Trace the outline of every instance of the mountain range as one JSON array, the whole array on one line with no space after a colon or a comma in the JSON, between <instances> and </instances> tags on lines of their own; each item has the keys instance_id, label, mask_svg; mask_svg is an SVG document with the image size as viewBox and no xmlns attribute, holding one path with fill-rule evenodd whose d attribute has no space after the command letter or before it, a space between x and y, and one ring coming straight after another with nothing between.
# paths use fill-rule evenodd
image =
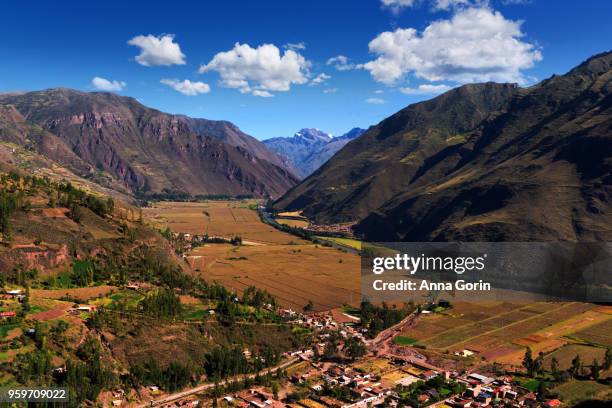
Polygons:
<instances>
[{"instance_id":1,"label":"mountain range","mask_svg":"<svg viewBox=\"0 0 612 408\"><path fill-rule=\"evenodd\" d=\"M271 150L283 157L297 170L297 174L302 177L306 177L317 169L350 141L358 137L366 131L364 129L354 128L348 132L338 137L334 137L330 134L314 128L305 128L295 133L293 137L281 137L264 140L263 143Z\"/></svg>"},{"instance_id":2,"label":"mountain range","mask_svg":"<svg viewBox=\"0 0 612 408\"><path fill-rule=\"evenodd\" d=\"M229 122L192 118L182 115L172 115L146 107L134 99L104 92L83 92L61 88L35 92L0 94L0 141L12 143L50 159L80 176L114 189L136 195L165 194L208 195L251 195L263 197L278 196L296 183L298 178L279 156Z\"/></svg>"},{"instance_id":3,"label":"mountain range","mask_svg":"<svg viewBox=\"0 0 612 408\"><path fill-rule=\"evenodd\" d=\"M319 169L274 203L277 210L303 210L305 215L319 223L354 222L354 232L369 240L386 241L527 241L537 240L609 241L612 237L612 52L607 52L590 58L564 75L555 75L533 86L522 88L514 84L489 83L464 85L430 100L411 105L372 127L359 138L350 142Z\"/></svg>"}]
</instances>

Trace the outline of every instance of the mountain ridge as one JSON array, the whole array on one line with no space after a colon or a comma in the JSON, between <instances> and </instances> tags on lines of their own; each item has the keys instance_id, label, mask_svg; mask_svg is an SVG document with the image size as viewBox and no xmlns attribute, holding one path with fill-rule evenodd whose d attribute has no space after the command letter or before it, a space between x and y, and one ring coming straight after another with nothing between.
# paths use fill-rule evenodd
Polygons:
<instances>
[{"instance_id":1,"label":"mountain ridge","mask_svg":"<svg viewBox=\"0 0 612 408\"><path fill-rule=\"evenodd\" d=\"M10 106L19 113L26 127L39 129L62 146L62 160L71 155L70 151L90 168L84 172L107 174L134 194L166 193L179 192L191 195L211 195L220 194L233 195L278 196L297 181L292 171L283 165L282 159L254 138L243 133L236 126L225 121L211 121L170 114L146 107L133 98L106 92L89 93L62 88L53 88L48 90L0 95L0 105L5 106L5 116ZM14 122L12 130L6 129L10 121L4 119L5 129L0 135L13 135L10 141L16 142ZM44 154L38 141L33 148ZM82 175L84 169L72 168Z\"/></svg>"},{"instance_id":2,"label":"mountain ridge","mask_svg":"<svg viewBox=\"0 0 612 408\"><path fill-rule=\"evenodd\" d=\"M368 240L389 241L499 241L526 240L599 241L612 239L612 158L612 52L595 55L563 75L556 75L528 88L520 88L514 85L484 84L462 86L431 100L412 105L387 118L356 140L348 144L314 174L290 190L274 204L277 209L303 210L306 215L322 223L346 221L357 222L354 231ZM474 90L483 89L482 98L475 105Z\"/></svg>"}]
</instances>

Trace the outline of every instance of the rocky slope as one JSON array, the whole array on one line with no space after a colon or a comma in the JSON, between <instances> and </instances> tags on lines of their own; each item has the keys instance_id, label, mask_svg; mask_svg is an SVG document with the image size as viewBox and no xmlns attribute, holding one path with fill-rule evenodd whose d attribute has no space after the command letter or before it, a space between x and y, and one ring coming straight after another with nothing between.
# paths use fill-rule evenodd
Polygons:
<instances>
[{"instance_id":1,"label":"rocky slope","mask_svg":"<svg viewBox=\"0 0 612 408\"><path fill-rule=\"evenodd\" d=\"M612 53L605 53L593 57L565 75L552 77L533 87L522 89L509 85L490 84L468 85L451 91L432 100L413 105L385 120L357 140L350 143L317 172L290 191L275 204L279 208L294 209L303 208L307 214L323 221L357 220L356 232L371 240L398 240L419 241L442 240L608 240L612 239L612 80Z\"/></svg>"},{"instance_id":2,"label":"rocky slope","mask_svg":"<svg viewBox=\"0 0 612 408\"><path fill-rule=\"evenodd\" d=\"M333 137L329 134L316 129L311 128L309 129L303 129L295 133L294 137L281 137L264 140L263 143L271 150L286 158L297 170L298 175L305 178L317 169L328 160L347 143L351 140L360 136L366 130L358 128L354 128L340 137Z\"/></svg>"},{"instance_id":3,"label":"rocky slope","mask_svg":"<svg viewBox=\"0 0 612 408\"><path fill-rule=\"evenodd\" d=\"M278 156L228 122L218 122L167 114L144 106L132 98L121 97L111 93L88 93L59 88L36 92L0 95L0 116L0 137L5 141L30 144L32 149L63 163L70 161L72 170L83 176L112 178L113 182L136 194L144 194L178 192L193 195L225 194L229 195L248 194L260 196L276 196L284 192L296 182L296 178Z\"/></svg>"}]
</instances>

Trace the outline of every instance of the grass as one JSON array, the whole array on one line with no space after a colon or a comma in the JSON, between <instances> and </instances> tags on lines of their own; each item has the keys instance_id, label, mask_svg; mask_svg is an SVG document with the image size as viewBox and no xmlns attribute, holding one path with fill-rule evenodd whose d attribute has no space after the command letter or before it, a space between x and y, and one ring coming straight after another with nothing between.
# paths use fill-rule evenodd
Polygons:
<instances>
[{"instance_id":1,"label":"grass","mask_svg":"<svg viewBox=\"0 0 612 408\"><path fill-rule=\"evenodd\" d=\"M403 336L399 335L401 336L396 336L394 339L394 343L398 345L407 346L416 344L419 341L417 340L407 336Z\"/></svg>"},{"instance_id":2,"label":"grass","mask_svg":"<svg viewBox=\"0 0 612 408\"><path fill-rule=\"evenodd\" d=\"M208 312L206 310L198 309L195 310L189 311L189 312L185 314L184 318L187 320L202 320L207 313Z\"/></svg>"},{"instance_id":3,"label":"grass","mask_svg":"<svg viewBox=\"0 0 612 408\"><path fill-rule=\"evenodd\" d=\"M609 385L602 384L594 381L585 381L571 380L552 389L551 391L558 394L559 396L567 406L572 406L574 403L590 399L597 399L604 400L609 399L612 395Z\"/></svg>"},{"instance_id":4,"label":"grass","mask_svg":"<svg viewBox=\"0 0 612 408\"><path fill-rule=\"evenodd\" d=\"M12 324L0 325L0 338L4 338L7 336L8 332L18 326L18 324L14 324L16 323Z\"/></svg>"},{"instance_id":5,"label":"grass","mask_svg":"<svg viewBox=\"0 0 612 408\"><path fill-rule=\"evenodd\" d=\"M329 241L340 245L355 249L360 251L362 248L362 243L361 241L349 238L332 237L316 236L317 239L325 241Z\"/></svg>"},{"instance_id":6,"label":"grass","mask_svg":"<svg viewBox=\"0 0 612 408\"><path fill-rule=\"evenodd\" d=\"M524 387L530 391L533 392L537 391L538 388L540 384L540 381L536 379L532 379L522 384L523 386Z\"/></svg>"},{"instance_id":7,"label":"grass","mask_svg":"<svg viewBox=\"0 0 612 408\"><path fill-rule=\"evenodd\" d=\"M55 279L55 284L54 286L58 288L71 288L74 286L72 282L72 273L70 272L63 272L59 274L58 274Z\"/></svg>"}]
</instances>

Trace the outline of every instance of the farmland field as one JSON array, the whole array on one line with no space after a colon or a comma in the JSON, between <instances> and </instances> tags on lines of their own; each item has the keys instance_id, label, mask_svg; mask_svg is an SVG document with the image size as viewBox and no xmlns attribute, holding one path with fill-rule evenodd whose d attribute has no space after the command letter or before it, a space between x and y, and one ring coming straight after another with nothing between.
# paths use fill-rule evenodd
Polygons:
<instances>
[{"instance_id":1,"label":"farmland field","mask_svg":"<svg viewBox=\"0 0 612 408\"><path fill-rule=\"evenodd\" d=\"M317 236L318 239L330 241L338 244L341 245L355 249L360 250L362 245L361 241L355 239L347 238L333 237L329 237Z\"/></svg>"},{"instance_id":2,"label":"farmland field","mask_svg":"<svg viewBox=\"0 0 612 408\"><path fill-rule=\"evenodd\" d=\"M274 220L280 224L286 225L292 227L300 228L304 228L308 227L309 223L308 221L300 219L293 219L277 218Z\"/></svg>"},{"instance_id":3,"label":"farmland field","mask_svg":"<svg viewBox=\"0 0 612 408\"><path fill-rule=\"evenodd\" d=\"M582 303L559 303L539 302L527 304L501 302L493 303L473 303L457 302L454 307L442 313L423 316L416 326L404 331L402 335L416 340L429 348L454 352L466 349L475 351L487 360L519 366L527 346L535 353L543 352L550 355L562 350L572 351L574 338L589 339L595 343L607 341L612 316L595 305ZM590 347L588 351L599 352L603 350ZM588 358L593 359L589 353Z\"/></svg>"},{"instance_id":4,"label":"farmland field","mask_svg":"<svg viewBox=\"0 0 612 408\"><path fill-rule=\"evenodd\" d=\"M161 228L167 227L174 232L224 237L228 238L239 235L246 241L251 241L257 243L265 243L286 244L292 241L296 242L300 240L289 234L278 231L273 227L261 222L256 211L248 207L258 203L254 200L242 200L238 201L179 202L160 202L151 207L143 209L143 215L147 221Z\"/></svg>"},{"instance_id":5,"label":"farmland field","mask_svg":"<svg viewBox=\"0 0 612 408\"><path fill-rule=\"evenodd\" d=\"M598 324L588 327L573 334L573 337L575 337L585 341L605 346L612 346L612 319L609 319Z\"/></svg>"},{"instance_id":6,"label":"farmland field","mask_svg":"<svg viewBox=\"0 0 612 408\"><path fill-rule=\"evenodd\" d=\"M552 389L553 392L558 394L561 399L569 406L572 406L574 403L588 399L594 399L607 400L612 397L612 392L609 386L593 381L579 381L573 380L562 384Z\"/></svg>"},{"instance_id":7,"label":"farmland field","mask_svg":"<svg viewBox=\"0 0 612 408\"><path fill-rule=\"evenodd\" d=\"M321 246L280 231L262 222L256 212L248 206L255 201L216 201L193 203L179 203L163 202L145 210L144 215L148 221L176 232L193 233L227 237L238 235L242 237L244 246L225 244L208 244L196 248L187 255L187 259L193 270L201 274L207 281L217 281L225 286L238 292L251 285L268 290L285 306L300 310L311 300L315 310L328 310L347 304L357 305L360 301L359 286L360 260L358 256L333 248Z\"/></svg>"}]
</instances>

